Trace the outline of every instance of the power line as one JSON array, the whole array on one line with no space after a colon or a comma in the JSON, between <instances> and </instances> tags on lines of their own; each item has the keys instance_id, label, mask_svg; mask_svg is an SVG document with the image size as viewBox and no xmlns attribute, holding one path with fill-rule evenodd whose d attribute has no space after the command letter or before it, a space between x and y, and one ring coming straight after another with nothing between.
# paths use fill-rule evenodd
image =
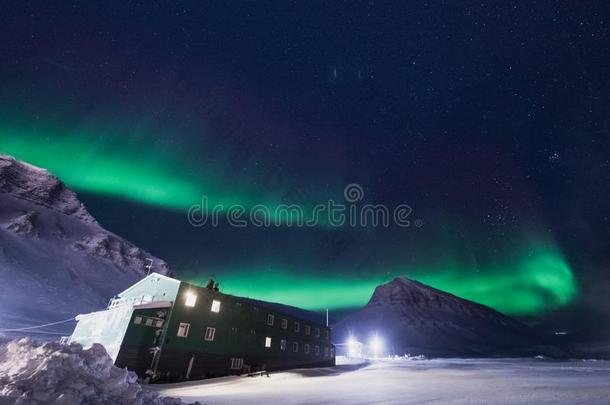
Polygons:
<instances>
[{"instance_id":1,"label":"power line","mask_svg":"<svg viewBox=\"0 0 610 405\"><path fill-rule=\"evenodd\" d=\"M21 328L7 329L0 329L0 332L16 332L34 329L46 327L68 322L75 320L75 317L73 317L68 319L50 323L45 324L26 327Z\"/></svg>"},{"instance_id":2,"label":"power line","mask_svg":"<svg viewBox=\"0 0 610 405\"><path fill-rule=\"evenodd\" d=\"M42 331L34 330L31 330L27 331L23 331L24 335L35 334L43 334L52 335L65 336L66 334L67 333L56 332ZM0 331L0 333L5 333L2 331ZM9 333L14 333L12 332L6 332Z\"/></svg>"}]
</instances>

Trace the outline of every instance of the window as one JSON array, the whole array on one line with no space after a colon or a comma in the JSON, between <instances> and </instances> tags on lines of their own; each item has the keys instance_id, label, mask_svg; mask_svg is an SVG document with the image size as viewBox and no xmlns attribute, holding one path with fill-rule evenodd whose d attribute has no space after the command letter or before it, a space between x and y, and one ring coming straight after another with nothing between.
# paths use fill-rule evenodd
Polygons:
<instances>
[{"instance_id":1,"label":"window","mask_svg":"<svg viewBox=\"0 0 610 405\"><path fill-rule=\"evenodd\" d=\"M178 329L177 336L182 337L187 337L189 332L190 324L186 323L180 323Z\"/></svg>"},{"instance_id":2,"label":"window","mask_svg":"<svg viewBox=\"0 0 610 405\"><path fill-rule=\"evenodd\" d=\"M280 348L282 351L286 350L286 341L285 339L281 339L280 344Z\"/></svg>"},{"instance_id":3,"label":"window","mask_svg":"<svg viewBox=\"0 0 610 405\"><path fill-rule=\"evenodd\" d=\"M232 333L237 333L238 329L237 327L232 327L231 329Z\"/></svg>"},{"instance_id":4,"label":"window","mask_svg":"<svg viewBox=\"0 0 610 405\"><path fill-rule=\"evenodd\" d=\"M220 310L221 301L213 300L212 303L211 308L211 312L213 312L218 313Z\"/></svg>"},{"instance_id":5,"label":"window","mask_svg":"<svg viewBox=\"0 0 610 405\"><path fill-rule=\"evenodd\" d=\"M252 329L251 328L250 333L251 335L255 335L256 334L256 330Z\"/></svg>"},{"instance_id":6,"label":"window","mask_svg":"<svg viewBox=\"0 0 610 405\"><path fill-rule=\"evenodd\" d=\"M299 322L295 322L294 325L294 330L295 332L299 332L300 330L300 324Z\"/></svg>"},{"instance_id":7,"label":"window","mask_svg":"<svg viewBox=\"0 0 610 405\"><path fill-rule=\"evenodd\" d=\"M242 307L242 303L240 302L236 302L235 305L237 308L241 308Z\"/></svg>"},{"instance_id":8,"label":"window","mask_svg":"<svg viewBox=\"0 0 610 405\"><path fill-rule=\"evenodd\" d=\"M293 352L298 352L298 348L299 348L298 342L293 342Z\"/></svg>"},{"instance_id":9,"label":"window","mask_svg":"<svg viewBox=\"0 0 610 405\"><path fill-rule=\"evenodd\" d=\"M310 335L311 331L311 329L310 325L305 325L305 333L306 335Z\"/></svg>"},{"instance_id":10,"label":"window","mask_svg":"<svg viewBox=\"0 0 610 405\"><path fill-rule=\"evenodd\" d=\"M136 318L135 316L134 323L135 324L137 324L138 325L142 323L142 317L138 316Z\"/></svg>"},{"instance_id":11,"label":"window","mask_svg":"<svg viewBox=\"0 0 610 405\"><path fill-rule=\"evenodd\" d=\"M325 339L329 339L329 331L330 330L326 329L324 331L324 337Z\"/></svg>"},{"instance_id":12,"label":"window","mask_svg":"<svg viewBox=\"0 0 610 405\"><path fill-rule=\"evenodd\" d=\"M270 348L271 346L272 341L271 337L266 337L265 340L265 346L266 348Z\"/></svg>"},{"instance_id":13,"label":"window","mask_svg":"<svg viewBox=\"0 0 610 405\"><path fill-rule=\"evenodd\" d=\"M287 329L288 325L288 320L286 319L282 319L281 325L282 329Z\"/></svg>"},{"instance_id":14,"label":"window","mask_svg":"<svg viewBox=\"0 0 610 405\"><path fill-rule=\"evenodd\" d=\"M314 352L316 356L318 356L320 352L320 350L319 346L316 345L314 348Z\"/></svg>"},{"instance_id":15,"label":"window","mask_svg":"<svg viewBox=\"0 0 610 405\"><path fill-rule=\"evenodd\" d=\"M241 370L243 367L243 358L231 358L230 361L230 369L235 370Z\"/></svg>"},{"instance_id":16,"label":"window","mask_svg":"<svg viewBox=\"0 0 610 405\"><path fill-rule=\"evenodd\" d=\"M209 341L213 341L215 336L215 328L211 327L207 327L205 333L204 340Z\"/></svg>"},{"instance_id":17,"label":"window","mask_svg":"<svg viewBox=\"0 0 610 405\"><path fill-rule=\"evenodd\" d=\"M315 336L319 338L320 336L320 330L321 329L317 328L315 330Z\"/></svg>"},{"instance_id":18,"label":"window","mask_svg":"<svg viewBox=\"0 0 610 405\"><path fill-rule=\"evenodd\" d=\"M324 357L328 357L329 355L329 348L325 346L324 349Z\"/></svg>"},{"instance_id":19,"label":"window","mask_svg":"<svg viewBox=\"0 0 610 405\"><path fill-rule=\"evenodd\" d=\"M309 354L310 352L310 346L309 344L305 344L304 346L304 350L305 354Z\"/></svg>"},{"instance_id":20,"label":"window","mask_svg":"<svg viewBox=\"0 0 610 405\"><path fill-rule=\"evenodd\" d=\"M159 328L163 326L163 320L158 320L157 319L156 324L155 326Z\"/></svg>"},{"instance_id":21,"label":"window","mask_svg":"<svg viewBox=\"0 0 610 405\"><path fill-rule=\"evenodd\" d=\"M145 322L145 325L148 326L152 326L153 324L153 319L149 318L147 318Z\"/></svg>"},{"instance_id":22,"label":"window","mask_svg":"<svg viewBox=\"0 0 610 405\"><path fill-rule=\"evenodd\" d=\"M197 295L191 292L192 291L187 291L185 295L185 306L190 307L194 307L196 303L197 299Z\"/></svg>"},{"instance_id":23,"label":"window","mask_svg":"<svg viewBox=\"0 0 610 405\"><path fill-rule=\"evenodd\" d=\"M270 314L268 314L267 319L267 325L273 326L274 324L274 315Z\"/></svg>"}]
</instances>

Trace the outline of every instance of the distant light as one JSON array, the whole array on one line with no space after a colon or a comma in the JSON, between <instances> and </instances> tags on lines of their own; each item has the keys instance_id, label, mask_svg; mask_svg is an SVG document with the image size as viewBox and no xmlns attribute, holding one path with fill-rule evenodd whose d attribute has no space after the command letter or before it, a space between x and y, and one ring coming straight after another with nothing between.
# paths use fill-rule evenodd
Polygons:
<instances>
[{"instance_id":1,"label":"distant light","mask_svg":"<svg viewBox=\"0 0 610 405\"><path fill-rule=\"evenodd\" d=\"M350 357L358 357L358 343L354 337L350 336L347 341L347 345L348 351L347 356Z\"/></svg>"},{"instance_id":2,"label":"distant light","mask_svg":"<svg viewBox=\"0 0 610 405\"><path fill-rule=\"evenodd\" d=\"M270 337L266 337L265 340L265 346L266 348L270 348L271 346L272 338Z\"/></svg>"},{"instance_id":3,"label":"distant light","mask_svg":"<svg viewBox=\"0 0 610 405\"><path fill-rule=\"evenodd\" d=\"M215 300L212 301L211 311L217 313L220 311L220 307L221 303L222 302Z\"/></svg>"},{"instance_id":4,"label":"distant light","mask_svg":"<svg viewBox=\"0 0 610 405\"><path fill-rule=\"evenodd\" d=\"M194 293L190 291L187 291L185 295L185 306L190 307L194 307L196 303L197 299L197 295Z\"/></svg>"},{"instance_id":5,"label":"distant light","mask_svg":"<svg viewBox=\"0 0 610 405\"><path fill-rule=\"evenodd\" d=\"M378 357L378 355L381 351L383 347L383 343L379 337L375 334L369 343L369 345L373 352L374 357Z\"/></svg>"}]
</instances>

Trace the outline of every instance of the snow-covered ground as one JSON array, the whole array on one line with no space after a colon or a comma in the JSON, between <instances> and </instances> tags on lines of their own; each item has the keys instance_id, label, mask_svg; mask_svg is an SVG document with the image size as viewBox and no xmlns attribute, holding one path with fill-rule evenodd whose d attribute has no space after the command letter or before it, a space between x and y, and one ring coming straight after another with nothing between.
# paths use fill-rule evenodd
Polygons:
<instances>
[{"instance_id":1,"label":"snow-covered ground","mask_svg":"<svg viewBox=\"0 0 610 405\"><path fill-rule=\"evenodd\" d=\"M273 373L268 377L227 377L198 382L150 386L164 396L179 397L186 401L200 401L207 405L228 404L377 404L420 404L424 403L459 404L610 404L610 361L579 360L569 361L557 361L542 359L473 359L393 360L372 360L363 364L342 364L333 368L307 369Z\"/></svg>"}]
</instances>

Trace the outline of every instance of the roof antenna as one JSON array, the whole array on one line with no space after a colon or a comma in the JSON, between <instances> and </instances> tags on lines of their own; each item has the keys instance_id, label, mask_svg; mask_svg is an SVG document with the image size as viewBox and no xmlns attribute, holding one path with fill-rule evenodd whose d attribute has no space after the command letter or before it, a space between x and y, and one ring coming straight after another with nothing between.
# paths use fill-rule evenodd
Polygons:
<instances>
[{"instance_id":1,"label":"roof antenna","mask_svg":"<svg viewBox=\"0 0 610 405\"><path fill-rule=\"evenodd\" d=\"M329 324L329 311L327 307L326 312L326 325L328 328Z\"/></svg>"}]
</instances>

